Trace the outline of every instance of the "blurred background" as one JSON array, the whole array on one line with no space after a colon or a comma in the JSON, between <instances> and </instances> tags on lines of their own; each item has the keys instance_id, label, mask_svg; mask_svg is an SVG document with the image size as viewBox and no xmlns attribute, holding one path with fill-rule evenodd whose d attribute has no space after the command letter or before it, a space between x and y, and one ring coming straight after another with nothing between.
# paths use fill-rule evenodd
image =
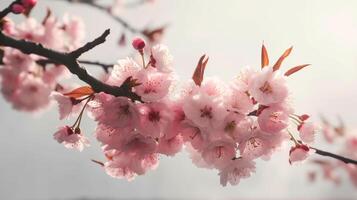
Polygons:
<instances>
[{"instance_id":1,"label":"blurred background","mask_svg":"<svg viewBox=\"0 0 357 200\"><path fill-rule=\"evenodd\" d=\"M294 45L294 51L284 63L283 67L287 69L298 64L309 63L313 65L292 76L289 81L297 113L310 113L316 121L321 113L334 121L338 115L342 117L349 128L357 127L356 109L357 87L357 1L353 0L348 1L304 0L295 1L277 0L266 1L254 0L247 1L241 0L157 0L153 3L122 11L121 16L135 27L168 24L163 41L170 49L175 59L175 68L182 79L190 78L199 57L205 52L211 57L207 69L206 76L217 76L227 81L233 78L242 66L249 65L255 67L260 67L260 50L263 40L272 61L276 60L287 47ZM257 172L251 178L244 180L237 186L221 187L216 171L196 168L192 163L187 153L183 152L172 158L161 156L159 168L130 182L114 179L106 175L102 169L90 161L90 159L102 159L100 148L93 136L95 124L87 117L83 125L85 134L89 135L93 147L85 149L82 153L69 150L58 144L52 139L52 135L60 125L68 123L59 121L56 106L43 113L34 115L14 111L4 99L0 96L0 199L28 199L34 200L57 199L231 199L357 199L357 190L346 177L340 186L321 180L313 184L308 181L307 173L313 166L308 164L290 166L288 162L288 146L275 154L269 162L258 161ZM128 54L128 50L119 48L117 44L122 28L104 13L85 5L69 3L57 0L39 0L38 5L33 12L33 16L41 20L45 13L45 8L50 7L58 17L65 13L76 14L85 20L88 40L100 35L105 29L111 28L112 32L107 42L84 56L87 60L97 60L110 63ZM330 146L318 141L315 146L332 151L338 150L339 146ZM0 8L7 6L11 0L0 0ZM90 72L97 74L101 72L99 68ZM22 17L12 17L20 22Z\"/></svg>"}]
</instances>

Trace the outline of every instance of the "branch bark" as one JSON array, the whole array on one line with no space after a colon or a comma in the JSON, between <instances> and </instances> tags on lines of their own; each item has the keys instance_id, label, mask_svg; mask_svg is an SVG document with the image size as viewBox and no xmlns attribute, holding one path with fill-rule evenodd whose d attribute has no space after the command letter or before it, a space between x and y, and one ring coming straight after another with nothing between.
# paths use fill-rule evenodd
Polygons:
<instances>
[{"instance_id":1,"label":"branch bark","mask_svg":"<svg viewBox=\"0 0 357 200\"><path fill-rule=\"evenodd\" d=\"M133 100L140 100L140 97L131 91L132 87L128 84L124 84L119 87L117 86L112 86L104 83L90 75L89 75L87 71L79 65L79 61L77 59L80 55L105 42L106 38L110 32L108 28L100 37L99 37L80 48L74 51L69 53L65 53L59 52L46 48L39 44L24 40L17 40L5 35L4 33L0 32L0 45L17 49L26 54L35 54L64 65L68 68L70 72L78 76L79 79L85 82L91 86L95 92L102 92L116 96L120 96L127 97Z\"/></svg>"},{"instance_id":2,"label":"branch bark","mask_svg":"<svg viewBox=\"0 0 357 200\"><path fill-rule=\"evenodd\" d=\"M123 26L123 28L127 29L128 30L132 33L142 33L144 32L140 30L130 25L130 24L120 17L112 14L108 8L109 7L106 7L95 2L97 1L94 0L59 0L61 1L65 1L71 3L81 3L90 6L106 13L109 14L110 17Z\"/></svg>"},{"instance_id":3,"label":"branch bark","mask_svg":"<svg viewBox=\"0 0 357 200\"><path fill-rule=\"evenodd\" d=\"M325 151L312 147L309 147L317 152L314 152L319 155L328 157L336 159L341 161L347 164L353 164L357 165L357 160L355 160L348 158L335 154Z\"/></svg>"}]
</instances>

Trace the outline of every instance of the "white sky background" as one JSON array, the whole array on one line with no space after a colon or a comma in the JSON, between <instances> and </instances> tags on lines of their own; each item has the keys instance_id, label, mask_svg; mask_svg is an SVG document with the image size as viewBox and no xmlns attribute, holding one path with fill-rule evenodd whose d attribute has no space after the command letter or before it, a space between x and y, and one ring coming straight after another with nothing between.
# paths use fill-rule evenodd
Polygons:
<instances>
[{"instance_id":1,"label":"white sky background","mask_svg":"<svg viewBox=\"0 0 357 200\"><path fill-rule=\"evenodd\" d=\"M264 39L273 63L289 45L294 45L294 51L284 63L285 68L310 62L312 66L292 76L289 82L293 93L296 110L300 113L311 113L316 119L319 113L323 113L333 119L339 113L350 127L357 126L356 112L357 82L357 1L353 0L348 1L304 0L295 1L279 0L262 1L254 0L160 0L153 6L147 6L122 14L139 27L147 24L160 25L164 23L170 24L164 40L171 50L175 58L175 68L182 79L190 77L200 55L207 53L210 57L206 75L215 75L228 81L236 75L240 67L247 65L259 67L260 61L260 47ZM68 199L84 197L118 198L221 199L284 199L316 199L357 198L357 191L346 178L340 188L323 181L313 184L307 182L306 173L312 167L308 165L288 166L288 148L274 156L270 162L258 162L257 173L250 178L242 181L238 186L220 187L217 171L196 168L191 162L186 152L172 158L162 157L159 168L131 182L110 178L100 168L88 160L92 158L101 159L102 155L98 144L91 135L92 146L81 153L71 151L58 144L51 137L58 126L67 122L59 122L56 108L37 116L14 111L9 104L0 97L0 199ZM88 59L112 62L127 53L123 49L119 49L116 45L121 29L114 21L100 11L83 5L72 5L52 0L41 0L34 13L36 17L45 16L45 6L51 7L57 16L61 16L64 12L73 13L83 17L87 26L89 40L101 34L106 28L112 28L112 33L108 42L84 56ZM94 123L86 118L83 126L87 135L94 133ZM11 0L0 0L1 9ZM327 147L318 142L316 146Z\"/></svg>"}]
</instances>

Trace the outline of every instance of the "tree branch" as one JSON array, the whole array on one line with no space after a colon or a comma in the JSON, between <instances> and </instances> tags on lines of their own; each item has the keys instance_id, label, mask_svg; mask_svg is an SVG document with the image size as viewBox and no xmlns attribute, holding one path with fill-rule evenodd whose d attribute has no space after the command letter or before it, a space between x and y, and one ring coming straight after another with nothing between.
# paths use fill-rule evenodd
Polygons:
<instances>
[{"instance_id":1,"label":"tree branch","mask_svg":"<svg viewBox=\"0 0 357 200\"><path fill-rule=\"evenodd\" d=\"M312 147L310 147L310 148L315 150L316 152L315 153L319 155L333 158L341 161L347 164L353 164L357 165L357 160L355 160L348 158L335 154L325 151Z\"/></svg>"},{"instance_id":2,"label":"tree branch","mask_svg":"<svg viewBox=\"0 0 357 200\"><path fill-rule=\"evenodd\" d=\"M109 7L106 7L95 2L97 1L93 0L60 0L62 1L66 1L72 3L80 3L85 4L92 7L102 11L108 14L109 14L109 16L120 24L126 29L130 31L132 33L140 33L144 32L132 26L123 19L120 17L112 14L108 8Z\"/></svg>"},{"instance_id":3,"label":"tree branch","mask_svg":"<svg viewBox=\"0 0 357 200\"><path fill-rule=\"evenodd\" d=\"M108 64L96 61L82 60L78 60L79 63L84 64L91 65L95 65L101 67L107 74L109 71L109 69L114 67L114 64ZM49 64L62 64L57 62L56 62L52 60L44 59L40 60L37 60L36 63L44 67L44 68ZM1 56L1 50L0 52L0 58ZM0 59L0 63L1 65L1 61Z\"/></svg>"},{"instance_id":4,"label":"tree branch","mask_svg":"<svg viewBox=\"0 0 357 200\"><path fill-rule=\"evenodd\" d=\"M24 40L17 40L5 35L4 33L0 32L0 45L14 48L19 50L26 54L35 54L64 65L68 68L70 72L78 76L79 79L85 82L91 86L95 92L102 92L116 96L122 96L127 97L133 100L139 100L140 102L140 97L138 95L131 91L132 87L128 84L124 84L119 87L106 84L88 74L86 70L80 66L77 57L86 52L90 50L96 46L104 42L109 32L107 29L101 36L97 38L93 41L88 43L82 47L70 53L64 53L55 51L44 47L40 44Z\"/></svg>"}]
</instances>

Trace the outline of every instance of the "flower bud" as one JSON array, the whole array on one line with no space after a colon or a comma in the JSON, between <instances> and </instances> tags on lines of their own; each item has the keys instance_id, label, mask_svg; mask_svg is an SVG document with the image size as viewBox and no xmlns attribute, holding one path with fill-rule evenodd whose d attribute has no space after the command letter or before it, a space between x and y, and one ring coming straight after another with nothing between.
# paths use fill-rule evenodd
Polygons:
<instances>
[{"instance_id":1,"label":"flower bud","mask_svg":"<svg viewBox=\"0 0 357 200\"><path fill-rule=\"evenodd\" d=\"M145 46L146 45L144 40L141 38L135 38L132 42L132 46L137 50L142 50Z\"/></svg>"},{"instance_id":2,"label":"flower bud","mask_svg":"<svg viewBox=\"0 0 357 200\"><path fill-rule=\"evenodd\" d=\"M303 144L298 144L290 149L289 156L289 163L291 164L295 162L300 162L304 160L309 156L311 152L309 147Z\"/></svg>"},{"instance_id":3,"label":"flower bud","mask_svg":"<svg viewBox=\"0 0 357 200\"><path fill-rule=\"evenodd\" d=\"M11 11L15 14L20 14L26 11L25 10L25 9L23 5L19 4L13 4L11 8Z\"/></svg>"},{"instance_id":4,"label":"flower bud","mask_svg":"<svg viewBox=\"0 0 357 200\"><path fill-rule=\"evenodd\" d=\"M37 1L38 0L22 0L21 2L24 7L28 8L32 8L36 5Z\"/></svg>"}]
</instances>

